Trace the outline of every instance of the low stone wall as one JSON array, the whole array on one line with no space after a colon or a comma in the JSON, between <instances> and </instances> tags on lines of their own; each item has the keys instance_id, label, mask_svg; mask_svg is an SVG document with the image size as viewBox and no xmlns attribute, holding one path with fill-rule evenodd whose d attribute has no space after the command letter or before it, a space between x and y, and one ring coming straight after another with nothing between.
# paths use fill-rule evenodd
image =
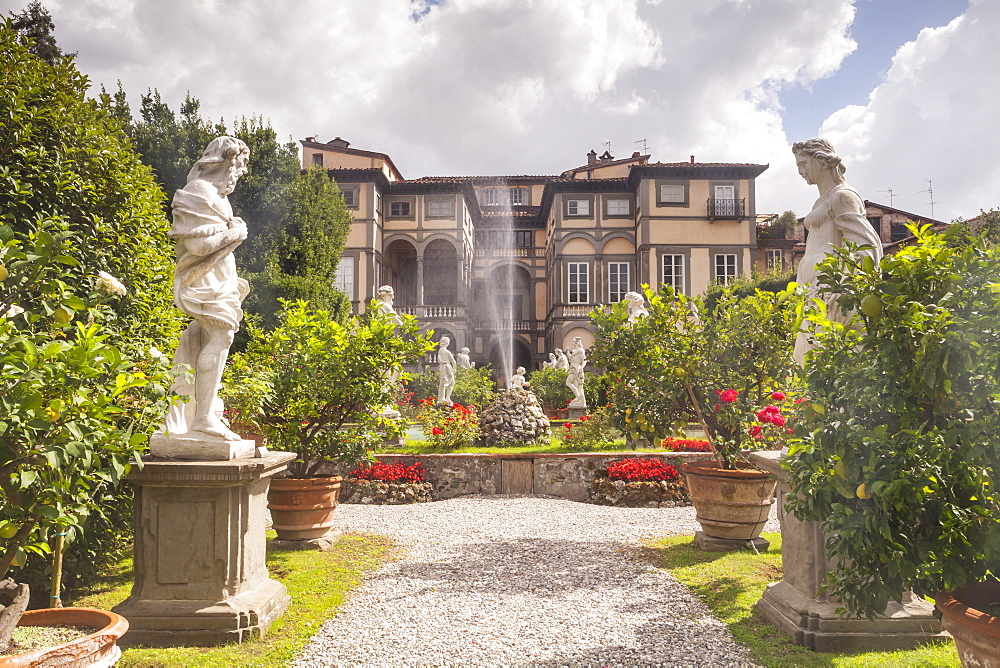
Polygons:
<instances>
[{"instance_id":1,"label":"low stone wall","mask_svg":"<svg viewBox=\"0 0 1000 668\"><path fill-rule=\"evenodd\" d=\"M431 501L432 484L426 482L420 483L407 483L401 484L367 480L361 480L345 478L342 482L339 499L341 503L356 503L390 505L397 505L427 502Z\"/></svg>"},{"instance_id":2,"label":"low stone wall","mask_svg":"<svg viewBox=\"0 0 1000 668\"><path fill-rule=\"evenodd\" d=\"M674 507L691 505L690 499L683 478L666 481L641 481L629 482L600 477L595 480L592 497L588 501L597 504L624 507Z\"/></svg>"},{"instance_id":3,"label":"low stone wall","mask_svg":"<svg viewBox=\"0 0 1000 668\"><path fill-rule=\"evenodd\" d=\"M628 458L643 458L660 459L679 468L683 462L707 459L705 453L683 453L602 452L598 453L534 454L468 454L452 453L413 455L401 454L381 454L376 457L383 463L410 465L417 462L422 464L431 487L430 499L440 500L469 495L486 494L533 494L546 495L581 502L600 502L594 499L596 478L606 476L606 466L615 461ZM347 475L353 469L332 463L321 466L321 475ZM342 493L343 502L349 502Z\"/></svg>"}]
</instances>

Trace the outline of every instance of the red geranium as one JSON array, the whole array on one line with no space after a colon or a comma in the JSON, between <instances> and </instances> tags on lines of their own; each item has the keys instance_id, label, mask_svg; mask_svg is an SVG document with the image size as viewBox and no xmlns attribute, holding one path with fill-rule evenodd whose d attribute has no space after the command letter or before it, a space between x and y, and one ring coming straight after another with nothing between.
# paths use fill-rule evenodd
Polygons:
<instances>
[{"instance_id":1,"label":"red geranium","mask_svg":"<svg viewBox=\"0 0 1000 668\"><path fill-rule=\"evenodd\" d=\"M671 451L678 452L709 452L711 451L707 440L701 439L688 439L684 438L666 437L662 442L663 447Z\"/></svg>"},{"instance_id":2,"label":"red geranium","mask_svg":"<svg viewBox=\"0 0 1000 668\"><path fill-rule=\"evenodd\" d=\"M613 480L638 481L661 481L678 479L679 475L675 467L657 459L632 458L614 462L608 466L608 477Z\"/></svg>"},{"instance_id":3,"label":"red geranium","mask_svg":"<svg viewBox=\"0 0 1000 668\"><path fill-rule=\"evenodd\" d=\"M358 468L349 474L352 478L390 483L410 483L425 482L426 474L419 462L406 466L399 464L386 464L378 462L366 468Z\"/></svg>"}]
</instances>

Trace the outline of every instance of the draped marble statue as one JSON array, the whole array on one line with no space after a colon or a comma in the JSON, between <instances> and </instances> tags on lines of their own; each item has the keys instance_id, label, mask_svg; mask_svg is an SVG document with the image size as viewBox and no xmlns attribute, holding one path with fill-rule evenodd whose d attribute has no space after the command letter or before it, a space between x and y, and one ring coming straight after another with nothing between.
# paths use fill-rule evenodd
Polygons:
<instances>
[{"instance_id":1,"label":"draped marble statue","mask_svg":"<svg viewBox=\"0 0 1000 668\"><path fill-rule=\"evenodd\" d=\"M444 405L451 405L451 394L454 388L456 371L456 361L454 356L448 348L450 341L450 337L444 336L439 340L438 355L439 387L438 392L437 403Z\"/></svg>"},{"instance_id":2,"label":"draped marble statue","mask_svg":"<svg viewBox=\"0 0 1000 668\"><path fill-rule=\"evenodd\" d=\"M575 337L568 355L568 374L566 385L574 392L574 399L569 403L569 408L586 408L587 405L584 393L584 368L586 365L586 352L583 345L581 337Z\"/></svg>"},{"instance_id":3,"label":"draped marble statue","mask_svg":"<svg viewBox=\"0 0 1000 668\"><path fill-rule=\"evenodd\" d=\"M474 366L471 362L470 357L470 349L467 347L462 347L456 355L457 368L464 369L474 368Z\"/></svg>"},{"instance_id":4,"label":"draped marble statue","mask_svg":"<svg viewBox=\"0 0 1000 668\"><path fill-rule=\"evenodd\" d=\"M218 396L222 374L234 336L243 317L241 305L248 292L248 282L237 276L233 251L247 238L247 227L242 219L234 215L228 197L247 168L249 149L240 139L222 136L211 141L188 174L186 186L175 193L172 203L172 226L168 234L176 243L177 263L174 276L174 304L192 320L181 336L174 358L175 379L171 389L174 394L189 396L187 401L175 403L168 411L162 428L151 443L153 454L172 456L178 453L169 450L157 452L157 445L186 438L189 447L202 447L205 441L243 441L221 420L222 403ZM193 381L183 372L187 366L193 371ZM185 452L182 456L190 457L193 452Z\"/></svg>"},{"instance_id":5,"label":"draped marble statue","mask_svg":"<svg viewBox=\"0 0 1000 668\"><path fill-rule=\"evenodd\" d=\"M835 248L843 246L846 241L870 247L859 250L858 254L871 256L876 262L883 256L880 238L867 219L863 200L856 190L845 182L844 175L846 168L830 143L820 137L793 144L792 150L795 157L799 173L808 184L817 186L820 195L803 221L804 226L808 233L804 254L798 266L796 282L809 286L810 296L817 296L816 265L826 258ZM823 299L827 307L827 318L846 324L852 314L842 312L836 302L837 294L824 294ZM795 343L794 358L802 365L807 351L813 347L805 333L799 333Z\"/></svg>"},{"instance_id":6,"label":"draped marble statue","mask_svg":"<svg viewBox=\"0 0 1000 668\"><path fill-rule=\"evenodd\" d=\"M403 320L396 312L393 305L394 299L394 289L389 285L382 285L377 291L373 306L388 317L397 326L403 324ZM386 370L386 384L393 387L399 380L402 370L398 365ZM395 405L391 403L378 409L379 416L396 419L401 416Z\"/></svg>"},{"instance_id":7,"label":"draped marble statue","mask_svg":"<svg viewBox=\"0 0 1000 668\"><path fill-rule=\"evenodd\" d=\"M624 299L627 305L628 313L628 323L633 324L640 318L649 314L645 306L645 297L640 293L632 291L625 294Z\"/></svg>"}]
</instances>

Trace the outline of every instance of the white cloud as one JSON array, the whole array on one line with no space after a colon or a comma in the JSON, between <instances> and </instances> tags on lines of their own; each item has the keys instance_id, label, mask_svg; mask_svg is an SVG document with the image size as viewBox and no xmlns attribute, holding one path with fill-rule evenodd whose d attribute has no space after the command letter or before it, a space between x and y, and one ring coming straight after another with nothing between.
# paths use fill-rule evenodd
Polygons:
<instances>
[{"instance_id":1,"label":"white cloud","mask_svg":"<svg viewBox=\"0 0 1000 668\"><path fill-rule=\"evenodd\" d=\"M1000 207L1000 163L995 159L1000 152L1000 139L994 129L996 122L996 102L1000 97L1000 80L995 75L996 35L1000 30L1000 4L993 0L973 0L965 14L944 27L923 29L915 40L900 47L883 83L872 92L867 106L843 108L826 119L820 132L831 141L845 160L848 180L867 198L887 202L886 189L893 189L895 207L918 214L930 216L928 180L933 182L935 218L946 220L977 215L980 209Z\"/></svg>"},{"instance_id":2,"label":"white cloud","mask_svg":"<svg viewBox=\"0 0 1000 668\"><path fill-rule=\"evenodd\" d=\"M848 34L854 12L851 0L699 0L578 0L455 0L419 5L403 0L303 0L293 3L237 0L47 0L62 47L79 52L79 66L96 82L112 86L120 78L134 106L146 88L157 88L175 109L188 90L202 101L202 111L213 118L260 114L270 119L281 136L345 137L356 147L388 152L405 175L557 173L584 162L586 152L610 137L616 156L628 155L645 138L655 161L688 160L772 163L758 185L758 208L765 211L807 207L815 195L798 178L782 127L777 92L784 85L801 85L830 74L855 47ZM429 9L417 22L410 17L420 6Z\"/></svg>"}]
</instances>

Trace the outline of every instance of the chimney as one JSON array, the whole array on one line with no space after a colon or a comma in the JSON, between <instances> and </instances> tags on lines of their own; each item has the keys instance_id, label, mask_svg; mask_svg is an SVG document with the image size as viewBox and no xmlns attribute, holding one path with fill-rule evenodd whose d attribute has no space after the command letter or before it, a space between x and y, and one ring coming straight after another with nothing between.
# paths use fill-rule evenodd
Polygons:
<instances>
[{"instance_id":1,"label":"chimney","mask_svg":"<svg viewBox=\"0 0 1000 668\"><path fill-rule=\"evenodd\" d=\"M640 157L640 153L639 151L635 151L631 156L633 159L638 158Z\"/></svg>"},{"instance_id":2,"label":"chimney","mask_svg":"<svg viewBox=\"0 0 1000 668\"><path fill-rule=\"evenodd\" d=\"M587 164L590 165L597 163L597 155L596 151L592 150L587 154Z\"/></svg>"},{"instance_id":3,"label":"chimney","mask_svg":"<svg viewBox=\"0 0 1000 668\"><path fill-rule=\"evenodd\" d=\"M696 156L692 155L690 157L690 163L693 164L695 163L695 157Z\"/></svg>"},{"instance_id":4,"label":"chimney","mask_svg":"<svg viewBox=\"0 0 1000 668\"><path fill-rule=\"evenodd\" d=\"M329 145L338 148L346 148L350 145L347 141L342 139L341 137L337 136L336 138L326 143Z\"/></svg>"}]
</instances>

